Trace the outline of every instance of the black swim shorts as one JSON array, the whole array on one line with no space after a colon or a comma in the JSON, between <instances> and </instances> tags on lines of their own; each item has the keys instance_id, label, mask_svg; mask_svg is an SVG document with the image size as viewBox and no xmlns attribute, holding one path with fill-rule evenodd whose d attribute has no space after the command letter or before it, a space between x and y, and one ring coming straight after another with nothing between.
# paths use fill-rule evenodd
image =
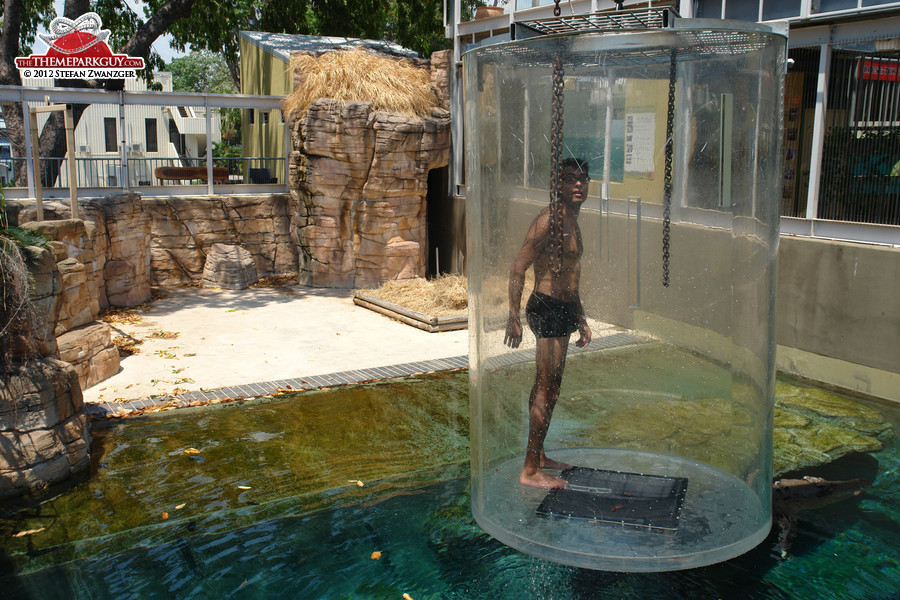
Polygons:
<instances>
[{"instance_id":1,"label":"black swim shorts","mask_svg":"<svg viewBox=\"0 0 900 600\"><path fill-rule=\"evenodd\" d=\"M537 338L565 337L577 330L576 302L570 301L563 301L539 292L533 292L526 305L526 316L529 327Z\"/></svg>"}]
</instances>

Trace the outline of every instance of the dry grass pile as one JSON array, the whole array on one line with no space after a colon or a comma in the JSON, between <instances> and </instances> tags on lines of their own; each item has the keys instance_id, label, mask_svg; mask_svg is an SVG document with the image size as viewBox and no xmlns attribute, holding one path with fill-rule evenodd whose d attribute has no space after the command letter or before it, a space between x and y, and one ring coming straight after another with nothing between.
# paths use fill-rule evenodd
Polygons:
<instances>
[{"instance_id":1,"label":"dry grass pile","mask_svg":"<svg viewBox=\"0 0 900 600\"><path fill-rule=\"evenodd\" d=\"M466 278L458 275L445 275L436 279L430 280L421 279L397 281L389 281L377 290L363 290L376 297L413 310L432 316L444 316L461 314L467 312L468 291Z\"/></svg>"},{"instance_id":2,"label":"dry grass pile","mask_svg":"<svg viewBox=\"0 0 900 600\"><path fill-rule=\"evenodd\" d=\"M395 112L412 116L425 117L430 115L431 107L437 104L431 85L430 73L425 69L416 67L407 61L361 50L349 50L322 54L318 57L298 53L291 57L290 67L292 72L300 74L293 93L286 99L283 108L286 115L304 114L318 98L329 98L338 103L357 102L372 102L374 110Z\"/></svg>"}]
</instances>

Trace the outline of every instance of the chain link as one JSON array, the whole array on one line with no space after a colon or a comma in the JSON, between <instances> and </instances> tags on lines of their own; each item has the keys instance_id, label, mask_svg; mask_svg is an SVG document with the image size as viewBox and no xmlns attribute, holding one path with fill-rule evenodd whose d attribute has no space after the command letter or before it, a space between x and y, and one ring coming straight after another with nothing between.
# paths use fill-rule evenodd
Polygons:
<instances>
[{"instance_id":1,"label":"chain link","mask_svg":"<svg viewBox=\"0 0 900 600\"><path fill-rule=\"evenodd\" d=\"M558 50L554 55L552 73L552 99L550 144L551 194L549 221L549 239L555 252L555 262L551 264L551 270L554 276L558 276L562 268L563 239L562 208L560 187L561 183L560 162L562 151L563 130L564 72L562 57L562 51Z\"/></svg>"},{"instance_id":2,"label":"chain link","mask_svg":"<svg viewBox=\"0 0 900 600\"><path fill-rule=\"evenodd\" d=\"M665 151L664 187L663 206L663 221L662 256L663 278L662 282L664 287L668 287L670 283L670 275L669 271L670 261L670 236L671 214L672 183L673 139L675 106L677 51L672 49L670 61L670 72L668 94Z\"/></svg>"}]
</instances>

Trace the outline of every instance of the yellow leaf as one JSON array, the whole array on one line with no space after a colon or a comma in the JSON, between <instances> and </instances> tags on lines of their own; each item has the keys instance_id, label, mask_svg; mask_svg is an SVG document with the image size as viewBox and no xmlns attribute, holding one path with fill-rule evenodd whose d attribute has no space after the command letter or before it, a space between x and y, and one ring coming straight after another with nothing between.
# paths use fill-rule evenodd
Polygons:
<instances>
[{"instance_id":1,"label":"yellow leaf","mask_svg":"<svg viewBox=\"0 0 900 600\"><path fill-rule=\"evenodd\" d=\"M360 480L357 480L356 483L358 487L364 487L364 482Z\"/></svg>"},{"instance_id":2,"label":"yellow leaf","mask_svg":"<svg viewBox=\"0 0 900 600\"><path fill-rule=\"evenodd\" d=\"M404 600L413 600L413 599L408 593L404 593L402 597L403 597Z\"/></svg>"},{"instance_id":3,"label":"yellow leaf","mask_svg":"<svg viewBox=\"0 0 900 600\"><path fill-rule=\"evenodd\" d=\"M43 528L34 529L23 531L17 533L12 536L14 538L18 538L30 535L41 532L46 529L42 527Z\"/></svg>"},{"instance_id":4,"label":"yellow leaf","mask_svg":"<svg viewBox=\"0 0 900 600\"><path fill-rule=\"evenodd\" d=\"M185 450L184 451L185 454L198 454L201 452L197 449L192 447Z\"/></svg>"},{"instance_id":5,"label":"yellow leaf","mask_svg":"<svg viewBox=\"0 0 900 600\"><path fill-rule=\"evenodd\" d=\"M248 490L252 489L250 486L240 485L236 488L243 490Z\"/></svg>"},{"instance_id":6,"label":"yellow leaf","mask_svg":"<svg viewBox=\"0 0 900 600\"><path fill-rule=\"evenodd\" d=\"M183 503L176 506L175 507L176 510L180 510L184 508L186 505L187 504Z\"/></svg>"},{"instance_id":7,"label":"yellow leaf","mask_svg":"<svg viewBox=\"0 0 900 600\"><path fill-rule=\"evenodd\" d=\"M373 551L371 555L371 559L375 560L379 560L380 559L382 555L381 551Z\"/></svg>"}]
</instances>

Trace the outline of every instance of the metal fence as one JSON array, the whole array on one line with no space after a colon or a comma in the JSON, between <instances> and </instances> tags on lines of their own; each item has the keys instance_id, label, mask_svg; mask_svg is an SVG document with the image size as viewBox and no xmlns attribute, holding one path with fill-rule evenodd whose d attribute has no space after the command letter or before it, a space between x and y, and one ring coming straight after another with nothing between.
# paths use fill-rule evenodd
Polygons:
<instances>
[{"instance_id":1,"label":"metal fence","mask_svg":"<svg viewBox=\"0 0 900 600\"><path fill-rule=\"evenodd\" d=\"M79 190L126 189L156 187L170 189L174 186L205 186L211 195L215 186L227 185L230 191L239 191L235 186L249 187L266 185L287 189L287 128L282 118L267 119L264 130L257 125L253 131L263 142L251 144L257 149L250 155L240 146L227 147L232 152L220 152L220 109L243 109L280 114L283 98L270 96L228 95L125 91L113 92L94 90L0 86L0 102L5 120L20 116L27 132L29 109L48 103L86 106L75 132L74 167ZM35 189L30 180L34 175L32 137L0 129L0 184L8 197L34 197ZM47 156L40 156L39 169L41 188L51 196L69 188L69 163L64 157L67 153L64 143ZM259 148L269 151L260 155Z\"/></svg>"},{"instance_id":2,"label":"metal fence","mask_svg":"<svg viewBox=\"0 0 900 600\"><path fill-rule=\"evenodd\" d=\"M125 166L119 158L80 158L75 159L77 184L78 188L116 188L170 185L206 185L206 175L192 176L193 171L187 172L182 179L157 175L157 169L168 167L179 168L183 167L206 169L206 158L130 158ZM284 172L285 157L217 157L213 156L214 183L249 184L278 184L278 175ZM44 190L68 189L68 164L65 158L47 158L41 157L41 185ZM16 175L25 172L26 159L20 157L0 158L0 184L7 188L27 188L27 180L19 181ZM218 168L225 168L228 173L220 178Z\"/></svg>"},{"instance_id":3,"label":"metal fence","mask_svg":"<svg viewBox=\"0 0 900 600\"><path fill-rule=\"evenodd\" d=\"M825 111L822 123L821 174L819 180L816 214L807 214L811 157L814 152L814 110L817 100L817 77L821 56L820 48L797 48L790 51L791 64L786 82L785 133L785 182L782 214L786 216L863 223L900 225L900 50L878 51L851 48L834 48L828 71Z\"/></svg>"}]
</instances>

